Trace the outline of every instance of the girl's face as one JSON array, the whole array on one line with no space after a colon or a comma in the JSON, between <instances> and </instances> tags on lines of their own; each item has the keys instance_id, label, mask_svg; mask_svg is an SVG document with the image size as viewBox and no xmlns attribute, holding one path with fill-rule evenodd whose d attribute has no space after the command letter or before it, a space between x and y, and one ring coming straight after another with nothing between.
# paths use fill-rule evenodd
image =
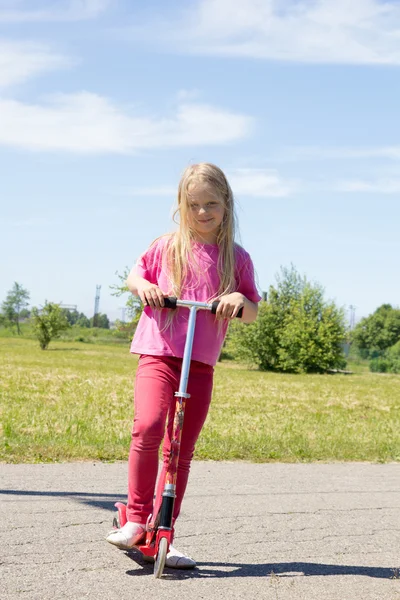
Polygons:
<instances>
[{"instance_id":1,"label":"girl's face","mask_svg":"<svg viewBox=\"0 0 400 600\"><path fill-rule=\"evenodd\" d=\"M224 205L217 195L213 194L205 187L195 187L188 193L188 218L190 226L194 231L198 240L204 242L212 244L217 242L218 235L225 212Z\"/></svg>"}]
</instances>

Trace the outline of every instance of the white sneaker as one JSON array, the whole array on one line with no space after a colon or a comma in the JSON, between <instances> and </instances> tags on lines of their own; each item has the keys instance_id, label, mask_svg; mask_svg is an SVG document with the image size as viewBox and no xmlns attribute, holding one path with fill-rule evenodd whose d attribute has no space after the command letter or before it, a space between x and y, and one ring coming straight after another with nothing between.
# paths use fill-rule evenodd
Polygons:
<instances>
[{"instance_id":1,"label":"white sneaker","mask_svg":"<svg viewBox=\"0 0 400 600\"><path fill-rule=\"evenodd\" d=\"M111 530L105 540L123 550L128 550L132 548L144 538L146 531L146 525L131 522L127 522L122 528Z\"/></svg>"},{"instance_id":2,"label":"white sneaker","mask_svg":"<svg viewBox=\"0 0 400 600\"><path fill-rule=\"evenodd\" d=\"M170 545L166 558L165 566L172 568L184 569L188 569L196 567L196 561L189 557L183 554ZM147 562L154 562L154 557L143 555L143 559Z\"/></svg>"}]
</instances>

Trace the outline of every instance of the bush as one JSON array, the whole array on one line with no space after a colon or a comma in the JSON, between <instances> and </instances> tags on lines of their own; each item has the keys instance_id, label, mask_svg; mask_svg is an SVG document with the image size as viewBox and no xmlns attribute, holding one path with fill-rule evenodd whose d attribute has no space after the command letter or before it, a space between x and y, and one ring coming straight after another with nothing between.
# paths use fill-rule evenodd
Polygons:
<instances>
[{"instance_id":1,"label":"bush","mask_svg":"<svg viewBox=\"0 0 400 600\"><path fill-rule=\"evenodd\" d=\"M386 354L390 359L395 360L400 360L400 339L398 342L389 348L386 352Z\"/></svg>"},{"instance_id":2,"label":"bush","mask_svg":"<svg viewBox=\"0 0 400 600\"><path fill-rule=\"evenodd\" d=\"M387 349L383 356L374 358L370 362L370 371L377 372L400 373L400 341L399 341L391 347Z\"/></svg>"},{"instance_id":3,"label":"bush","mask_svg":"<svg viewBox=\"0 0 400 600\"><path fill-rule=\"evenodd\" d=\"M276 288L270 285L269 294L269 302L260 302L258 319L250 325L240 326L233 324L228 345L229 351L233 348L237 357L255 363L261 370L275 370L289 372L322 372L335 368L343 368L346 364L342 345L345 339L344 309L338 309L333 302L326 302L323 297L323 289L317 284L312 284L299 276L293 266L289 269L283 269Z\"/></svg>"},{"instance_id":4,"label":"bush","mask_svg":"<svg viewBox=\"0 0 400 600\"><path fill-rule=\"evenodd\" d=\"M45 306L39 311L35 306L32 310L32 319L34 335L38 339L41 349L43 350L47 349L51 340L58 337L62 331L70 327L66 316L58 304L50 303L46 302Z\"/></svg>"},{"instance_id":5,"label":"bush","mask_svg":"<svg viewBox=\"0 0 400 600\"><path fill-rule=\"evenodd\" d=\"M389 366L388 362L385 358L379 357L380 358L375 358L371 360L369 365L371 373L372 372L377 372L384 373L388 372L389 368Z\"/></svg>"},{"instance_id":6,"label":"bush","mask_svg":"<svg viewBox=\"0 0 400 600\"><path fill-rule=\"evenodd\" d=\"M389 360L390 367L390 371L391 373L400 374L400 360Z\"/></svg>"}]
</instances>

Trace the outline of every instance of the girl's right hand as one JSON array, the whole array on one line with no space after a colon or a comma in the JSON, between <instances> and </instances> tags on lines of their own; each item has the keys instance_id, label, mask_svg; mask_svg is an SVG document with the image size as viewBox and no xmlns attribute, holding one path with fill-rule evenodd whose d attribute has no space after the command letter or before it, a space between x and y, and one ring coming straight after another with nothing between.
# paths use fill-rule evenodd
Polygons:
<instances>
[{"instance_id":1,"label":"girl's right hand","mask_svg":"<svg viewBox=\"0 0 400 600\"><path fill-rule=\"evenodd\" d=\"M158 309L159 310L164 307L164 295L160 288L156 284L152 284L146 281L142 285L138 286L138 294L140 298L144 305L147 305L154 309Z\"/></svg>"}]
</instances>

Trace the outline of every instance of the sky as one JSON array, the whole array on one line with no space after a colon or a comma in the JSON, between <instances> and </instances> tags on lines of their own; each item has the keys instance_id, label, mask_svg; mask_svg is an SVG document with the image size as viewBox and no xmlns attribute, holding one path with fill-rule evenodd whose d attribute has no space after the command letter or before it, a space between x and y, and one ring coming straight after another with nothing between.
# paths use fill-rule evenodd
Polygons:
<instances>
[{"instance_id":1,"label":"sky","mask_svg":"<svg viewBox=\"0 0 400 600\"><path fill-rule=\"evenodd\" d=\"M97 285L101 285L100 311L119 319L126 299L112 296L110 287L158 235L174 229L172 214L179 178L188 164L212 161L224 170L234 191L239 225L239 241L252 257L260 290L269 290L281 268L293 264L300 274L325 287L325 298L346 309L354 305L356 321L384 303L400 306L400 203L400 1L352 0L350 11L348 0L170 0L51 0L0 0L0 303L16 281L30 291L31 306L42 306L46 300L71 305L92 316Z\"/></svg>"}]
</instances>

